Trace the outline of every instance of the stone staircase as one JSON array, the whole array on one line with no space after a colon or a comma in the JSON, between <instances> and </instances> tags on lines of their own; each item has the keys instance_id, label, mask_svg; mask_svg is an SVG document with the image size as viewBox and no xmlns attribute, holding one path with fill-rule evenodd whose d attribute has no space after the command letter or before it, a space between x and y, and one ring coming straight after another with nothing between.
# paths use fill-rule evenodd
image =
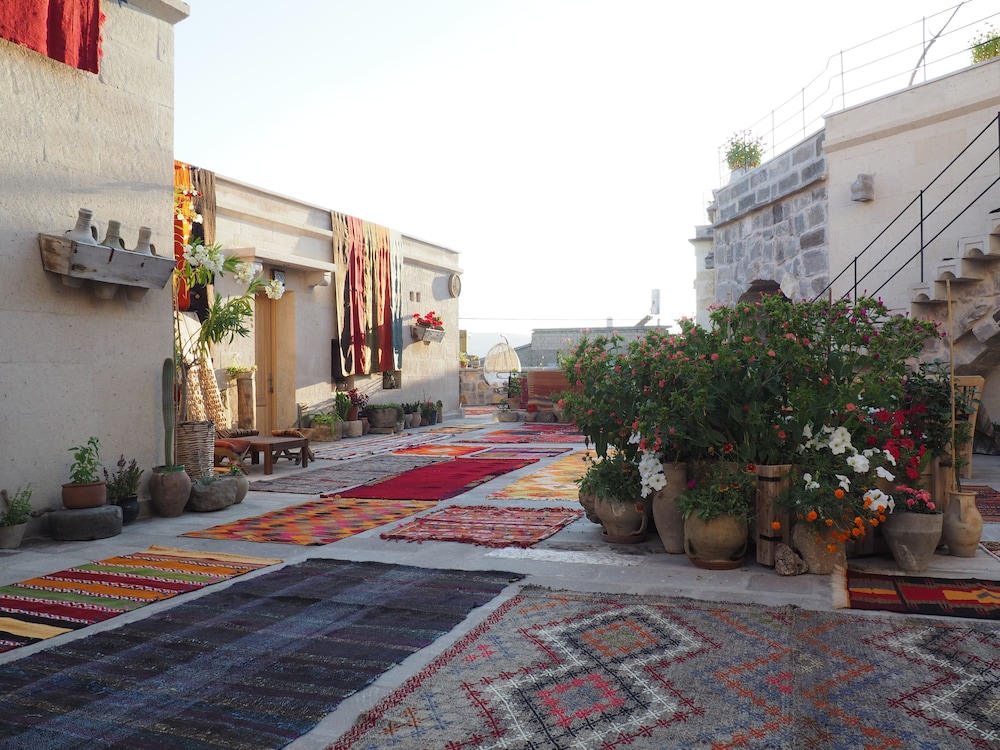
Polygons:
<instances>
[{"instance_id":1,"label":"stone staircase","mask_svg":"<svg viewBox=\"0 0 1000 750\"><path fill-rule=\"evenodd\" d=\"M934 266L931 281L912 287L911 312L913 316L937 321L948 333L948 281L951 288L955 369L957 374L986 376L1000 364L1000 209L990 214L987 234L962 238L957 242L956 257L946 258ZM944 338L927 351L928 358L948 359L948 341Z\"/></svg>"}]
</instances>

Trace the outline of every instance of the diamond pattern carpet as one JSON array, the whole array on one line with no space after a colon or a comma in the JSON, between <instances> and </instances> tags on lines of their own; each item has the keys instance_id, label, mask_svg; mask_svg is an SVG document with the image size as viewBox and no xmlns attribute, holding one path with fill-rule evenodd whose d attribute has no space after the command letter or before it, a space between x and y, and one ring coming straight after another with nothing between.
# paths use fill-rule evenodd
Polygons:
<instances>
[{"instance_id":1,"label":"diamond pattern carpet","mask_svg":"<svg viewBox=\"0 0 1000 750\"><path fill-rule=\"evenodd\" d=\"M500 607L489 619L365 714L332 746L332 750L384 750L388 748L611 748L618 750L661 750L672 748L835 750L955 750L996 748L1000 730L1000 681L996 680L1000 651L995 626L982 623L948 623L912 618L866 616L656 597L580 594L529 587Z\"/></svg>"},{"instance_id":2,"label":"diamond pattern carpet","mask_svg":"<svg viewBox=\"0 0 1000 750\"><path fill-rule=\"evenodd\" d=\"M432 507L434 502L407 500L363 500L338 498L319 500L270 512L262 515L183 534L190 537L311 545L327 544L400 519Z\"/></svg>"},{"instance_id":3,"label":"diamond pattern carpet","mask_svg":"<svg viewBox=\"0 0 1000 750\"><path fill-rule=\"evenodd\" d=\"M562 500L578 500L579 495L576 480L583 476L586 470L585 456L588 451L577 451L559 459L525 477L521 478L499 490L488 494L488 499L539 499Z\"/></svg>"}]
</instances>

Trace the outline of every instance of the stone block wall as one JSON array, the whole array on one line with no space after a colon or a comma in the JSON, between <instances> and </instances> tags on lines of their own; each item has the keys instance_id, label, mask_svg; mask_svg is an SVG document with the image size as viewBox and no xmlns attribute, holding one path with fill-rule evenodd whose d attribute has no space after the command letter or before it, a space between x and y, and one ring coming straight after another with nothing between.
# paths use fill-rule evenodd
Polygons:
<instances>
[{"instance_id":1,"label":"stone block wall","mask_svg":"<svg viewBox=\"0 0 1000 750\"><path fill-rule=\"evenodd\" d=\"M812 298L821 292L829 278L829 250L826 166L823 148L824 132L820 131L788 151L741 176L735 176L727 187L714 191L716 209L715 214L713 249L715 272L715 301L724 304L734 302L756 282L774 281L790 299Z\"/></svg>"}]
</instances>

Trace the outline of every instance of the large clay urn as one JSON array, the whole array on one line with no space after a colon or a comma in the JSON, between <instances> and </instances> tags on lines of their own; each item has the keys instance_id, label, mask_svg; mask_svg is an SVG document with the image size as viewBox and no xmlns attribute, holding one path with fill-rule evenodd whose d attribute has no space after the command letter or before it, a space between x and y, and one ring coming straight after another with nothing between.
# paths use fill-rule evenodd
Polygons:
<instances>
[{"instance_id":1,"label":"large clay urn","mask_svg":"<svg viewBox=\"0 0 1000 750\"><path fill-rule=\"evenodd\" d=\"M944 515L940 513L918 513L898 510L889 514L882 527L887 544L898 567L907 572L922 572L929 564L942 535Z\"/></svg>"},{"instance_id":2,"label":"large clay urn","mask_svg":"<svg viewBox=\"0 0 1000 750\"><path fill-rule=\"evenodd\" d=\"M689 559L695 566L707 569L718 570L734 569L740 567L743 563L748 544L748 526L745 517L721 514L705 522L698 513L694 512L685 521L684 527L685 539L685 550Z\"/></svg>"},{"instance_id":3,"label":"large clay urn","mask_svg":"<svg viewBox=\"0 0 1000 750\"><path fill-rule=\"evenodd\" d=\"M180 516L183 512L191 494L191 479L184 469L183 465L166 467L162 466L154 467L149 482L149 489L152 506L158 515L168 518Z\"/></svg>"},{"instance_id":4,"label":"large clay urn","mask_svg":"<svg viewBox=\"0 0 1000 750\"><path fill-rule=\"evenodd\" d=\"M950 555L961 557L974 557L978 548L983 528L982 516L975 503L976 493L971 491L952 490L948 493L949 501L944 516L942 536Z\"/></svg>"},{"instance_id":5,"label":"large clay urn","mask_svg":"<svg viewBox=\"0 0 1000 750\"><path fill-rule=\"evenodd\" d=\"M652 502L652 513L656 530L666 552L672 554L684 554L684 519L677 506L677 498L686 487L687 481L687 464L682 462L662 463L667 482L665 487L654 494Z\"/></svg>"}]
</instances>

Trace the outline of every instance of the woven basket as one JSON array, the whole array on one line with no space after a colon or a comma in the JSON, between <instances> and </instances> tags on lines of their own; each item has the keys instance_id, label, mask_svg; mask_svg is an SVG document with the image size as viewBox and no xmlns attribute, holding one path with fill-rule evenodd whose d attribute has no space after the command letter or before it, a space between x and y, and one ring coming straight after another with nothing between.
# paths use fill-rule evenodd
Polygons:
<instances>
[{"instance_id":1,"label":"woven basket","mask_svg":"<svg viewBox=\"0 0 1000 750\"><path fill-rule=\"evenodd\" d=\"M215 434L214 421L183 421L176 424L175 437L177 463L183 465L187 473L193 481L212 473L214 461L214 446Z\"/></svg>"}]
</instances>

